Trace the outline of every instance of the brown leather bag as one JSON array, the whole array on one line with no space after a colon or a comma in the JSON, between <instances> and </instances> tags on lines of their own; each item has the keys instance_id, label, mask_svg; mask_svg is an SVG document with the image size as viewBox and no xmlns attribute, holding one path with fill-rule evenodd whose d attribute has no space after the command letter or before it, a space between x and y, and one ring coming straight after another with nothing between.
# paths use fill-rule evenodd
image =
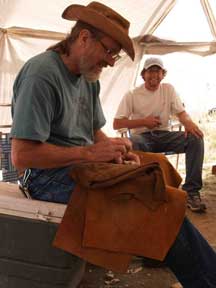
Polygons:
<instances>
[{"instance_id":1,"label":"brown leather bag","mask_svg":"<svg viewBox=\"0 0 216 288\"><path fill-rule=\"evenodd\" d=\"M79 165L73 169L72 176L77 183L77 187L73 193L55 238L54 245L83 258L90 262L118 272L125 272L131 259L131 255L143 255L143 256L162 260L175 239L183 219L185 211L185 192L171 187L166 187L163 178L163 173L157 163L149 163L146 165L122 165L107 163L88 163Z\"/></svg>"}]
</instances>

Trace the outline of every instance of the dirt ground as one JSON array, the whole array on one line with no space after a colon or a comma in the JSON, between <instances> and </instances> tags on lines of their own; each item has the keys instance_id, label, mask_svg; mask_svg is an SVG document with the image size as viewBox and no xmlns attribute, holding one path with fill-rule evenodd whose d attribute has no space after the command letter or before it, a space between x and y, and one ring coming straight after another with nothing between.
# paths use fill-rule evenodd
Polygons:
<instances>
[{"instance_id":1,"label":"dirt ground","mask_svg":"<svg viewBox=\"0 0 216 288\"><path fill-rule=\"evenodd\" d=\"M85 276L80 286L80 288L152 288L169 288L173 283L177 282L174 276L167 267L160 268L156 268L142 267L140 259L136 258L135 257L129 269L128 273L124 274L115 274L102 268L100 268L90 264L87 265L86 272ZM188 210L187 215L190 219L200 231L206 238L212 246L216 247L216 175L209 174L205 176L204 183L204 187L202 192L202 196L207 206L207 213L203 214L199 214L193 213Z\"/></svg>"}]
</instances>

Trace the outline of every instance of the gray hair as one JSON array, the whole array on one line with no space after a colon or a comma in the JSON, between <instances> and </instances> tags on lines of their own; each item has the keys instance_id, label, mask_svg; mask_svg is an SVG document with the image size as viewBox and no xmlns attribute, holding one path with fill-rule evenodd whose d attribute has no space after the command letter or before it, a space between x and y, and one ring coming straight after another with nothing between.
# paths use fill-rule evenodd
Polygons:
<instances>
[{"instance_id":1,"label":"gray hair","mask_svg":"<svg viewBox=\"0 0 216 288\"><path fill-rule=\"evenodd\" d=\"M73 26L70 33L66 38L50 47L46 50L51 50L56 52L60 54L65 54L68 56L70 53L70 47L72 43L76 41L77 37L78 38L81 31L81 30L85 29L91 32L92 36L98 38L103 37L101 36L105 34L101 32L101 31L86 23L81 21L77 21L75 25L76 26Z\"/></svg>"}]
</instances>

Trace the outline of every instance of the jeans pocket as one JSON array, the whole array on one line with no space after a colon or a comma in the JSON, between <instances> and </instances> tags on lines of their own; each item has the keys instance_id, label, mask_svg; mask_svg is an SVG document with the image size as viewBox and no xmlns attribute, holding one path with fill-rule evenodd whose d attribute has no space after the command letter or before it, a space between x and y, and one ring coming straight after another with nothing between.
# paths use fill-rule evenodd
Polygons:
<instances>
[{"instance_id":1,"label":"jeans pocket","mask_svg":"<svg viewBox=\"0 0 216 288\"><path fill-rule=\"evenodd\" d=\"M69 200L73 190L75 186L75 182L71 182L71 185L66 185L63 183L57 182L55 180L47 182L43 185L40 185L39 188L36 184L36 190L33 186L35 186L35 185L30 185L31 193L32 198L39 200L66 204Z\"/></svg>"},{"instance_id":2,"label":"jeans pocket","mask_svg":"<svg viewBox=\"0 0 216 288\"><path fill-rule=\"evenodd\" d=\"M31 195L34 199L52 202L63 203L68 203L71 193L74 189L75 185L74 181L68 176L69 168L68 167L64 168L58 169L53 169L41 170L44 172L34 173L38 171L34 171L29 178L28 185L28 189Z\"/></svg>"}]
</instances>

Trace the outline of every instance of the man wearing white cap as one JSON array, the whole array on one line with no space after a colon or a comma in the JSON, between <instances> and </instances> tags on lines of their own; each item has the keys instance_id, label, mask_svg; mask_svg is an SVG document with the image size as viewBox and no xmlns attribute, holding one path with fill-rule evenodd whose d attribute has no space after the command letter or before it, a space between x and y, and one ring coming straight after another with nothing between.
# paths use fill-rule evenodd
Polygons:
<instances>
[{"instance_id":1,"label":"man wearing white cap","mask_svg":"<svg viewBox=\"0 0 216 288\"><path fill-rule=\"evenodd\" d=\"M172 151L178 153L185 153L186 157L186 177L184 185L182 187L188 194L188 199L187 206L194 212L202 213L206 211L206 205L202 202L199 191L202 187L202 170L204 151L203 133L199 128L192 120L186 111L184 106L173 86L167 83L161 83L167 72L164 67L163 62L158 58L149 58L145 61L141 76L145 82L140 86L129 92L124 96L118 108L114 122L114 129L127 128L131 130L131 139L134 150L139 150L153 152L167 152ZM169 131L169 120L171 115L176 115L185 128L185 132L179 131Z\"/></svg>"}]
</instances>

